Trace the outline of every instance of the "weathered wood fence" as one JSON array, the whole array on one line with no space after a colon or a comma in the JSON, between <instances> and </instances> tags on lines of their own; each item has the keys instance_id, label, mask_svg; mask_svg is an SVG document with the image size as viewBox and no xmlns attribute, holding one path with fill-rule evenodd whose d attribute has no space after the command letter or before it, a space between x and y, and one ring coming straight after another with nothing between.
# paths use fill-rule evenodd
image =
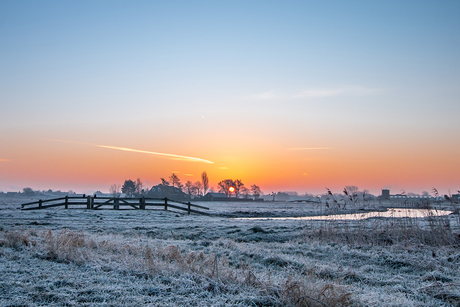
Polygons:
<instances>
[{"instance_id":1,"label":"weathered wood fence","mask_svg":"<svg viewBox=\"0 0 460 307\"><path fill-rule=\"evenodd\" d=\"M84 196L67 196L58 198L42 200L26 203L21 205L21 210L32 210L56 207L63 207L68 210L70 207L77 208L83 208L96 210L105 207L113 207L114 210L118 210L123 207L128 207L128 209L135 209L144 210L149 207L158 207L165 210L174 209L185 211L189 214L194 213L204 215L210 215L202 210L209 210L209 208L185 202L164 198L135 197L131 198L107 197L98 197L94 195L88 196L82 195Z\"/></svg>"}]
</instances>

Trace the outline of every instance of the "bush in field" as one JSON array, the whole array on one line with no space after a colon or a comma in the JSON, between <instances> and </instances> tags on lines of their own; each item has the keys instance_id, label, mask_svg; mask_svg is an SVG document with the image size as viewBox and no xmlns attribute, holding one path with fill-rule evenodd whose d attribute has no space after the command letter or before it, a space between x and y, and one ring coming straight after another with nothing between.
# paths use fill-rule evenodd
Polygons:
<instances>
[{"instance_id":1,"label":"bush in field","mask_svg":"<svg viewBox=\"0 0 460 307\"><path fill-rule=\"evenodd\" d=\"M32 188L28 187L24 188L23 189L23 194L26 196L34 196L35 194L35 193Z\"/></svg>"}]
</instances>

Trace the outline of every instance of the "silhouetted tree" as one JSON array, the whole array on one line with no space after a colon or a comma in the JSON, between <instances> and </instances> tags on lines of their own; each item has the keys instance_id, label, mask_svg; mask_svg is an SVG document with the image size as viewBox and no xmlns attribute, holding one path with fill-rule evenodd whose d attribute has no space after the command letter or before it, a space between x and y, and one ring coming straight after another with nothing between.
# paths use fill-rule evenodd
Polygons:
<instances>
[{"instance_id":1,"label":"silhouetted tree","mask_svg":"<svg viewBox=\"0 0 460 307\"><path fill-rule=\"evenodd\" d=\"M246 200L248 198L250 190L247 188L243 186L243 187L240 188L240 194L242 194Z\"/></svg>"},{"instance_id":2,"label":"silhouetted tree","mask_svg":"<svg viewBox=\"0 0 460 307\"><path fill-rule=\"evenodd\" d=\"M28 187L24 187L26 188L23 188L23 191L24 195L29 196L34 196L35 194L35 193L32 188Z\"/></svg>"},{"instance_id":3,"label":"silhouetted tree","mask_svg":"<svg viewBox=\"0 0 460 307\"><path fill-rule=\"evenodd\" d=\"M137 178L136 182L135 183L135 191L134 193L138 196L140 196L144 194L143 186L143 182L139 179L141 178Z\"/></svg>"},{"instance_id":4,"label":"silhouetted tree","mask_svg":"<svg viewBox=\"0 0 460 307\"><path fill-rule=\"evenodd\" d=\"M203 189L202 187L202 183L199 181L197 181L193 186L193 194L196 196L198 196L203 195L201 193Z\"/></svg>"},{"instance_id":5,"label":"silhouetted tree","mask_svg":"<svg viewBox=\"0 0 460 307\"><path fill-rule=\"evenodd\" d=\"M251 191L254 196L255 199L258 199L259 195L260 197L261 191L260 187L254 184L252 185L251 186Z\"/></svg>"},{"instance_id":6,"label":"silhouetted tree","mask_svg":"<svg viewBox=\"0 0 460 307\"><path fill-rule=\"evenodd\" d=\"M235 196L237 199L240 193L241 188L244 187L244 183L242 183L242 181L238 179L234 181L235 195Z\"/></svg>"},{"instance_id":7,"label":"silhouetted tree","mask_svg":"<svg viewBox=\"0 0 460 307\"><path fill-rule=\"evenodd\" d=\"M206 172L204 172L201 174L203 193L203 195L205 195L209 187L209 180Z\"/></svg>"},{"instance_id":8,"label":"silhouetted tree","mask_svg":"<svg viewBox=\"0 0 460 307\"><path fill-rule=\"evenodd\" d=\"M136 186L135 182L129 179L130 180L125 180L125 181L122 187L121 191L127 195L127 196L132 197L136 190Z\"/></svg>"},{"instance_id":9,"label":"silhouetted tree","mask_svg":"<svg viewBox=\"0 0 460 307\"><path fill-rule=\"evenodd\" d=\"M118 197L120 193L120 185L116 184L114 184L110 187L109 191L114 197Z\"/></svg>"},{"instance_id":10,"label":"silhouetted tree","mask_svg":"<svg viewBox=\"0 0 460 307\"><path fill-rule=\"evenodd\" d=\"M170 185L171 183L172 187L176 187L180 189L182 189L182 185L179 178L178 177L174 172L169 178L170 180Z\"/></svg>"},{"instance_id":11,"label":"silhouetted tree","mask_svg":"<svg viewBox=\"0 0 460 307\"><path fill-rule=\"evenodd\" d=\"M223 180L218 183L219 191L220 192L224 193L227 197L230 195L229 188L231 187L235 187L235 182L231 179L226 179L224 180Z\"/></svg>"},{"instance_id":12,"label":"silhouetted tree","mask_svg":"<svg viewBox=\"0 0 460 307\"><path fill-rule=\"evenodd\" d=\"M190 199L191 197L192 196L194 191L194 187L193 183L189 180L185 183L185 191L189 196Z\"/></svg>"}]
</instances>

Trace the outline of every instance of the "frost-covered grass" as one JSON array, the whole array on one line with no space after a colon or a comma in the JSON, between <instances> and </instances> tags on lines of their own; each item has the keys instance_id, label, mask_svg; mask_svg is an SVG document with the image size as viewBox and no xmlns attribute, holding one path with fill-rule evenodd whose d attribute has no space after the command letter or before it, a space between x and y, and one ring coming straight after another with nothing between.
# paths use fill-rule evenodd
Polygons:
<instances>
[{"instance_id":1,"label":"frost-covered grass","mask_svg":"<svg viewBox=\"0 0 460 307\"><path fill-rule=\"evenodd\" d=\"M341 222L337 221L241 220L219 217L189 216L168 212L148 210L76 210L52 209L32 211L16 210L19 200L5 201L0 210L0 306L249 306L458 306L460 302L460 264L458 216L430 217L419 219L375 219ZM206 203L221 215L243 212L268 212L268 204L258 204L251 208L245 203L224 204ZM307 205L278 203L272 204L274 212L292 211L309 213Z\"/></svg>"}]
</instances>

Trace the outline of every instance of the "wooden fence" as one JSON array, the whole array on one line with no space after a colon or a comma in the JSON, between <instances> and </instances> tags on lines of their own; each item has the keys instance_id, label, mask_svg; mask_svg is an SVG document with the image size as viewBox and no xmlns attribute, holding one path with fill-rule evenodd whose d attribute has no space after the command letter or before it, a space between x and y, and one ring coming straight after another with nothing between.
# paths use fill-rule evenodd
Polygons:
<instances>
[{"instance_id":1,"label":"wooden fence","mask_svg":"<svg viewBox=\"0 0 460 307\"><path fill-rule=\"evenodd\" d=\"M128 207L128 209L135 209L144 210L150 207L158 207L165 210L174 209L185 211L189 214L194 213L204 215L209 215L209 214L198 209L209 210L209 208L193 204L189 202L184 202L163 198L136 197L130 198L108 197L87 196L83 196L67 196L53 199L39 200L34 202L26 203L21 205L21 210L32 210L56 207L63 207L66 209L73 208L100 209L107 206L111 207L115 210L118 210L123 207Z\"/></svg>"}]
</instances>

